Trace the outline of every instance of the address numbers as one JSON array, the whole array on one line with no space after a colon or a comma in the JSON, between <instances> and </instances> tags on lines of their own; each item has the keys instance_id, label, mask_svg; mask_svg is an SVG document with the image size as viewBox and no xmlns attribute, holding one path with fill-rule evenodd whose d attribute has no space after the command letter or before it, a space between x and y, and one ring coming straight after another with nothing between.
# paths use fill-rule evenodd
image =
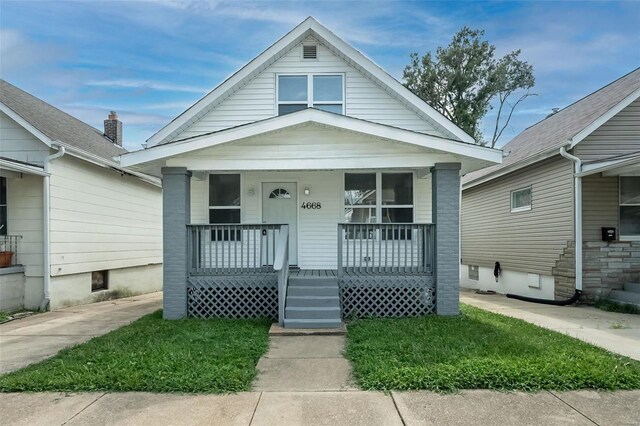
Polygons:
<instances>
[{"instance_id":1,"label":"address numbers","mask_svg":"<svg viewBox=\"0 0 640 426\"><path fill-rule=\"evenodd\" d=\"M304 202L301 204L301 208L304 209L321 209L321 202Z\"/></svg>"}]
</instances>

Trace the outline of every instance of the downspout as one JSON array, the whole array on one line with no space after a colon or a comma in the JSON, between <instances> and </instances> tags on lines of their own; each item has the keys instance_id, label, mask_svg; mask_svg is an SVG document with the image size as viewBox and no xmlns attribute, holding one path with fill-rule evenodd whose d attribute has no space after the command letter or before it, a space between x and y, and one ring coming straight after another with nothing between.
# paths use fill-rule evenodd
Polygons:
<instances>
[{"instance_id":1,"label":"downspout","mask_svg":"<svg viewBox=\"0 0 640 426\"><path fill-rule=\"evenodd\" d=\"M43 271L44 297L40 307L40 311L46 311L50 302L50 247L50 228L49 224L50 214L50 185L49 166L50 162L61 157L65 154L65 147L58 145L58 152L48 156L44 160L44 170L46 174L43 179Z\"/></svg>"},{"instance_id":2,"label":"downspout","mask_svg":"<svg viewBox=\"0 0 640 426\"><path fill-rule=\"evenodd\" d=\"M567 152L565 146L560 147L560 155L574 163L574 211L575 217L574 221L575 247L575 269L576 291L582 291L583 287L583 252L582 207L582 180L579 174L582 170L582 161L577 157Z\"/></svg>"}]
</instances>

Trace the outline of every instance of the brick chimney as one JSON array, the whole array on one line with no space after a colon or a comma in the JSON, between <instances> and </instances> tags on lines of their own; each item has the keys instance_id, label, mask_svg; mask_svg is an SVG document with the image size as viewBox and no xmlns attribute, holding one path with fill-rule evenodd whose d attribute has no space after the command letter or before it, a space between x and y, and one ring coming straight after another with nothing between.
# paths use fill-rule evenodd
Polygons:
<instances>
[{"instance_id":1,"label":"brick chimney","mask_svg":"<svg viewBox=\"0 0 640 426\"><path fill-rule=\"evenodd\" d=\"M122 146L122 122L118 120L117 115L115 111L111 111L108 117L104 122L104 132L105 136L111 140L115 144Z\"/></svg>"}]
</instances>

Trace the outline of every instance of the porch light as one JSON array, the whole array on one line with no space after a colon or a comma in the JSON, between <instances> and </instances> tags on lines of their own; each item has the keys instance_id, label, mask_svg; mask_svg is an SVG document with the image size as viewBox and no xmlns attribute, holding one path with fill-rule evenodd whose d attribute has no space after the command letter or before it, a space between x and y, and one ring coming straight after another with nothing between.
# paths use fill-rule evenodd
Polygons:
<instances>
[{"instance_id":1,"label":"porch light","mask_svg":"<svg viewBox=\"0 0 640 426\"><path fill-rule=\"evenodd\" d=\"M304 190L304 194L305 196L309 196L310 194L310 189L309 187L305 187Z\"/></svg>"}]
</instances>

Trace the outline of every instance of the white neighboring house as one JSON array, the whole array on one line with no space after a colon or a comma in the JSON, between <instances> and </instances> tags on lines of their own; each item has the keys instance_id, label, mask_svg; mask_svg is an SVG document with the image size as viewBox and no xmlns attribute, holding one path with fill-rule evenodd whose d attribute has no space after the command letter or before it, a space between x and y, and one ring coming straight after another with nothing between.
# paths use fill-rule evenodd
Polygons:
<instances>
[{"instance_id":1,"label":"white neighboring house","mask_svg":"<svg viewBox=\"0 0 640 426\"><path fill-rule=\"evenodd\" d=\"M287 327L334 327L346 316L405 316L436 312L442 315L458 315L460 175L501 162L501 152L478 145L471 137L400 84L369 59L310 17L267 49L149 139L148 148L121 156L122 164L163 178L164 220L164 314L166 318L221 316L271 316Z\"/></svg>"},{"instance_id":2,"label":"white neighboring house","mask_svg":"<svg viewBox=\"0 0 640 426\"><path fill-rule=\"evenodd\" d=\"M106 291L119 290L124 293L142 293L160 290L162 285L162 192L158 179L122 167L112 158L127 152L122 146L122 124L113 112L105 122L105 133L94 128L1 79L0 94L0 246L6 261L10 256L10 266L0 268L0 311L10 311L22 308L56 308L90 302Z\"/></svg>"}]
</instances>

